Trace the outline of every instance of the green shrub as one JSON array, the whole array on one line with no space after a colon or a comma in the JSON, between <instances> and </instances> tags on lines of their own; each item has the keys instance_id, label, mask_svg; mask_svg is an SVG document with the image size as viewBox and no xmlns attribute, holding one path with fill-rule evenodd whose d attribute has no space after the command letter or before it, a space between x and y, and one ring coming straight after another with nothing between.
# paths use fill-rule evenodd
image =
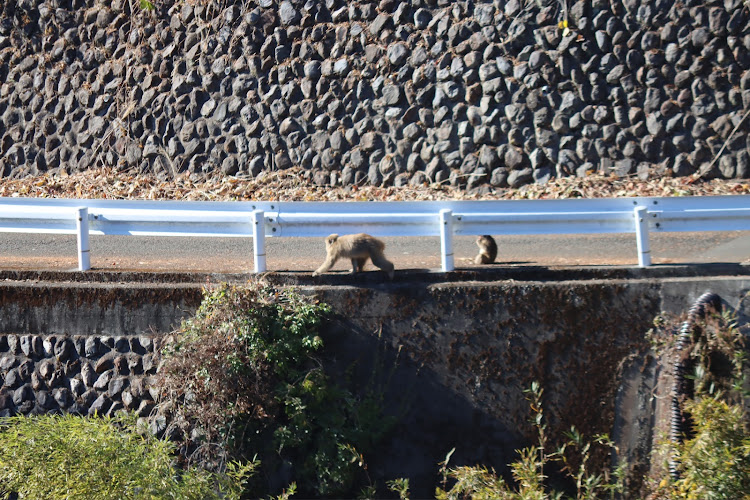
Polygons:
<instances>
[{"instance_id":1,"label":"green shrub","mask_svg":"<svg viewBox=\"0 0 750 500\"><path fill-rule=\"evenodd\" d=\"M696 395L714 395L721 394L723 399L731 403L739 403L746 396L743 386L745 381L747 368L746 341L733 315L726 310L719 314L712 314L702 321L696 323L693 335L693 343L690 354L695 363L695 370L692 376L694 383L694 390Z\"/></svg>"},{"instance_id":2,"label":"green shrub","mask_svg":"<svg viewBox=\"0 0 750 500\"><path fill-rule=\"evenodd\" d=\"M693 437L680 444L663 446L666 455L674 457L678 466L679 477L674 480L665 475L657 486L652 486L652 492L649 498L656 499L692 500L715 499L727 500L750 499L750 437L746 425L746 416L739 405L726 403L717 396L702 396L694 400L687 401L684 407L691 412L693 421Z\"/></svg>"},{"instance_id":3,"label":"green shrub","mask_svg":"<svg viewBox=\"0 0 750 500\"><path fill-rule=\"evenodd\" d=\"M174 444L137 432L133 418L120 416L114 419L85 418L69 416L8 417L0 420L0 495L6 496L14 492L21 498L78 498L115 499L128 498L139 499L164 498L183 499L240 498L243 482L258 464L252 463L245 465L231 464L226 474L215 474L195 468L178 469L173 466Z\"/></svg>"},{"instance_id":4,"label":"green shrub","mask_svg":"<svg viewBox=\"0 0 750 500\"><path fill-rule=\"evenodd\" d=\"M226 458L222 453L235 458L260 457L264 475L295 481L302 494L324 496L349 495L366 477L363 455L388 429L390 420L382 417L380 396L374 393L359 397L330 381L316 355L324 345L318 331L331 308L317 303L290 289L277 289L261 280L242 287L225 285L207 293L194 318L186 322L168 350L161 369L172 421L181 422L188 448L204 453L212 449L217 455L196 460L220 462ZM220 443L219 447L208 447L207 443Z\"/></svg>"},{"instance_id":5,"label":"green shrub","mask_svg":"<svg viewBox=\"0 0 750 500\"><path fill-rule=\"evenodd\" d=\"M694 437L680 446L678 450L682 476L676 483L675 488L679 493L679 498L712 499L731 499L750 498L750 435L745 428L743 410L737 405L730 405L716 398L706 397L687 403L686 407L694 419Z\"/></svg>"},{"instance_id":6,"label":"green shrub","mask_svg":"<svg viewBox=\"0 0 750 500\"><path fill-rule=\"evenodd\" d=\"M166 400L178 404L179 415L198 428L207 441L224 441L227 446L241 446L243 442L234 442L246 431L256 433L258 425L275 417L279 412L280 403L275 392L282 381L298 379L306 367L313 368L312 354L323 345L316 331L328 310L328 306L311 303L293 291L278 291L263 282L250 282L247 287L224 285L215 290L205 292L203 301L193 318L185 321L173 341L165 347L161 386L165 392Z\"/></svg>"}]
</instances>

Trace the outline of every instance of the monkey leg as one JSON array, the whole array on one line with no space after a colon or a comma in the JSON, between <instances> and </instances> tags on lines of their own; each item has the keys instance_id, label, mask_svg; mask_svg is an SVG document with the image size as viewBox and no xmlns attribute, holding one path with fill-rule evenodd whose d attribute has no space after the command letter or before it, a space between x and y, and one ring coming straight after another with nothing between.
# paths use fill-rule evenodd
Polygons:
<instances>
[{"instance_id":1,"label":"monkey leg","mask_svg":"<svg viewBox=\"0 0 750 500\"><path fill-rule=\"evenodd\" d=\"M475 260L475 264L487 264L491 263L489 256L483 253L481 253L476 256Z\"/></svg>"},{"instance_id":2,"label":"monkey leg","mask_svg":"<svg viewBox=\"0 0 750 500\"><path fill-rule=\"evenodd\" d=\"M313 272L312 276L317 276L326 272L330 270L334 266L338 259L337 257L332 258L328 256L324 262L317 270Z\"/></svg>"},{"instance_id":3,"label":"monkey leg","mask_svg":"<svg viewBox=\"0 0 750 500\"><path fill-rule=\"evenodd\" d=\"M363 271L367 261L367 257L363 258L353 258L351 259L352 265L352 274Z\"/></svg>"}]
</instances>

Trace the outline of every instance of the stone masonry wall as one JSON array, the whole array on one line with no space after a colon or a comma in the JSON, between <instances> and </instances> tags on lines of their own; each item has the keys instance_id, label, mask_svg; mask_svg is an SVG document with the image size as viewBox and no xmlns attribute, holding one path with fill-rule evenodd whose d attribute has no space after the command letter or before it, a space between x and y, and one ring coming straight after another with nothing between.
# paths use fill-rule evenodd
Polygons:
<instances>
[{"instance_id":1,"label":"stone masonry wall","mask_svg":"<svg viewBox=\"0 0 750 500\"><path fill-rule=\"evenodd\" d=\"M10 334L0 336L0 416L65 412L86 415L113 415L117 410L126 409L147 417L154 407L154 377L156 373L158 357L158 339L146 336L75 336L53 335L20 335Z\"/></svg>"},{"instance_id":2,"label":"stone masonry wall","mask_svg":"<svg viewBox=\"0 0 750 500\"><path fill-rule=\"evenodd\" d=\"M750 178L749 120L744 119L750 107L750 14L743 0L493 0L346 1L341 0L153 1L154 10L142 10L136 0L2 0L0 8L0 175L16 177L61 169L72 171L104 165L152 171L167 177L184 171L256 176L262 171L301 167L301 180L321 185L364 183L395 186L442 182L477 190L542 182L554 176L585 175L590 172L647 177L700 173L705 177Z\"/></svg>"}]
</instances>

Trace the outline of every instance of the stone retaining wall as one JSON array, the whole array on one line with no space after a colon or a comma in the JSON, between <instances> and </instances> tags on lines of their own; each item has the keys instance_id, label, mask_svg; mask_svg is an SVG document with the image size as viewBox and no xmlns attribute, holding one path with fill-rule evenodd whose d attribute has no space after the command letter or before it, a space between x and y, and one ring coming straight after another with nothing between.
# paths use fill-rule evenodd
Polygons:
<instances>
[{"instance_id":1,"label":"stone retaining wall","mask_svg":"<svg viewBox=\"0 0 750 500\"><path fill-rule=\"evenodd\" d=\"M393 0L346 2L342 0L154 1L154 11L129 10L140 3L123 0L19 0L0 3L0 131L0 174L15 177L58 169L73 171L104 165L153 171L168 177L184 171L256 176L262 171L300 167L302 178L317 185L420 185L438 181L479 191L545 181L554 176L586 175L591 172L642 177L701 174L705 177L746 178L750 176L749 120L744 117L750 106L750 33L749 11L743 0L578 0L493 1Z\"/></svg>"},{"instance_id":2,"label":"stone retaining wall","mask_svg":"<svg viewBox=\"0 0 750 500\"><path fill-rule=\"evenodd\" d=\"M149 415L154 406L155 395L154 382L158 360L158 339L147 336L73 336L51 335L11 335L0 335L0 416L65 412L86 415L111 415L118 410L126 409L142 416Z\"/></svg>"}]
</instances>

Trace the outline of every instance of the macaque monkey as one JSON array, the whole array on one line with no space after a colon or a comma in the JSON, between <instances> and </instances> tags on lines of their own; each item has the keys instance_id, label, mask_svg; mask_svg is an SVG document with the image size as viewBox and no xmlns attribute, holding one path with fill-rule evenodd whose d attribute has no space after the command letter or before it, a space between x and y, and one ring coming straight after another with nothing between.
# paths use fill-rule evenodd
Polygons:
<instances>
[{"instance_id":1,"label":"macaque monkey","mask_svg":"<svg viewBox=\"0 0 750 500\"><path fill-rule=\"evenodd\" d=\"M498 247L493 237L489 235L482 235L477 238L476 243L479 248L479 253L475 258L475 264L487 264L494 263L497 255Z\"/></svg>"},{"instance_id":2,"label":"macaque monkey","mask_svg":"<svg viewBox=\"0 0 750 500\"><path fill-rule=\"evenodd\" d=\"M383 252L385 245L382 241L367 234L361 233L357 234L340 236L336 234L329 235L325 240L327 255L325 262L312 274L317 276L330 270L340 258L350 259L352 264L352 274L362 271L368 259L371 259L373 264L387 273L390 279L394 277L394 265L386 259Z\"/></svg>"}]
</instances>

